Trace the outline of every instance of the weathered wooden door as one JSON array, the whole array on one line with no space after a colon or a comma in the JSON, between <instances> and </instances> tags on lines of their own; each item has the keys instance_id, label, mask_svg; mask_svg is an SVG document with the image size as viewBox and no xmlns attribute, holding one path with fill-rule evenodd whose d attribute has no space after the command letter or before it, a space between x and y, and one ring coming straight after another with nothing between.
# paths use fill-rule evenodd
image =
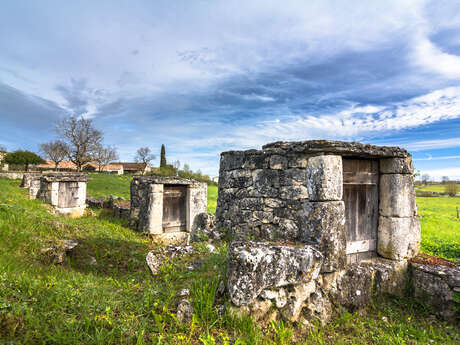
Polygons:
<instances>
[{"instance_id":1,"label":"weathered wooden door","mask_svg":"<svg viewBox=\"0 0 460 345\"><path fill-rule=\"evenodd\" d=\"M347 246L346 250L349 263L355 262L372 255L376 251L377 239L378 217L378 190L379 172L378 161L374 160L354 159L348 159L344 158L343 161L343 195L345 206L347 241Z\"/></svg>"},{"instance_id":2,"label":"weathered wooden door","mask_svg":"<svg viewBox=\"0 0 460 345\"><path fill-rule=\"evenodd\" d=\"M186 186L172 186L164 185L163 198L163 232L173 232L186 231Z\"/></svg>"},{"instance_id":3,"label":"weathered wooden door","mask_svg":"<svg viewBox=\"0 0 460 345\"><path fill-rule=\"evenodd\" d=\"M59 192L58 199L58 204L57 206L61 208L65 208L76 207L78 204L78 182L68 182L62 183L62 181L59 185L58 194Z\"/></svg>"}]
</instances>

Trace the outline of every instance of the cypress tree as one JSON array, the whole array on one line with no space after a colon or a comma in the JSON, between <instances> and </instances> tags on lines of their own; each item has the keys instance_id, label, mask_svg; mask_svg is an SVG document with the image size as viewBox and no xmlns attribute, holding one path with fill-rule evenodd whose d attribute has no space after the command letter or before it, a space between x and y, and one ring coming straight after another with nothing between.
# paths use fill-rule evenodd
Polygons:
<instances>
[{"instance_id":1,"label":"cypress tree","mask_svg":"<svg viewBox=\"0 0 460 345\"><path fill-rule=\"evenodd\" d=\"M166 161L165 148L164 144L162 144L161 149L160 167L161 168L162 168L166 167L167 163Z\"/></svg>"}]
</instances>

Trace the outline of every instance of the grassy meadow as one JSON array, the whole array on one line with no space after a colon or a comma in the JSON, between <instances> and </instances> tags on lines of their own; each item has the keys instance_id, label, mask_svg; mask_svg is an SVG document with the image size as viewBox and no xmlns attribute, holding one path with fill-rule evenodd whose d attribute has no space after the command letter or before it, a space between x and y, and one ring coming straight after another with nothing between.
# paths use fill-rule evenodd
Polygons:
<instances>
[{"instance_id":1,"label":"grassy meadow","mask_svg":"<svg viewBox=\"0 0 460 345\"><path fill-rule=\"evenodd\" d=\"M165 260L158 275L152 276L145 263L145 256L149 250L158 248L148 237L128 228L125 220L115 219L106 211L94 210L88 215L78 219L63 218L51 214L48 206L37 200L28 200L26 190L18 187L20 181L0 179L0 344L223 344L274 344L460 344L460 332L458 325L448 324L433 317L429 308L417 300L386 297L375 301L366 309L355 313L340 310L334 320L325 327L314 326L309 329L291 323L273 322L265 328L246 317L235 317L226 312L220 315L214 306L225 305L225 299L216 295L217 284L224 278L227 242L216 243L216 251L211 254L203 243L194 243L195 254ZM455 201L450 201L438 211L434 200L425 200L419 206L425 239L447 238L446 243L459 240L448 231L436 231L436 224L443 225L459 224L448 217L444 220L437 218L441 212L447 212ZM102 197L110 194L127 197L129 178L110 175L101 176L125 187L106 191L103 181L93 176L87 191L93 196ZM183 288L190 288L190 300L195 310L193 322L187 325L179 324L175 312L179 300L178 293ZM64 239L76 240L79 244L62 264L52 264L43 249L61 244ZM217 187L209 187L209 211L215 210ZM198 259L202 264L192 272L187 267ZM430 235L426 237L427 224L430 228ZM441 252L450 253L442 246Z\"/></svg>"},{"instance_id":2,"label":"grassy meadow","mask_svg":"<svg viewBox=\"0 0 460 345\"><path fill-rule=\"evenodd\" d=\"M423 252L455 261L460 262L460 219L457 218L456 207L460 207L460 198L452 197L417 197L418 212L422 230L422 237L421 248Z\"/></svg>"},{"instance_id":3,"label":"grassy meadow","mask_svg":"<svg viewBox=\"0 0 460 345\"><path fill-rule=\"evenodd\" d=\"M433 192L444 193L446 190L446 185L440 184L434 184L436 185L432 185L422 186L417 188L418 191L424 191ZM457 184L457 191L460 192L460 184Z\"/></svg>"}]
</instances>

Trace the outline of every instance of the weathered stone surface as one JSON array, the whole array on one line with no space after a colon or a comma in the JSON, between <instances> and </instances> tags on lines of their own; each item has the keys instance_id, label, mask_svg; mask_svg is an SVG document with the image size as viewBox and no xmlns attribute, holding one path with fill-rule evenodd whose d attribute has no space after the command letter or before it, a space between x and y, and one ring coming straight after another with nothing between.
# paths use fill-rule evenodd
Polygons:
<instances>
[{"instance_id":1,"label":"weathered stone surface","mask_svg":"<svg viewBox=\"0 0 460 345\"><path fill-rule=\"evenodd\" d=\"M41 251L46 257L49 262L57 264L62 264L65 260L67 256L71 253L74 248L78 246L78 242L73 240L63 240L55 246L45 248Z\"/></svg>"},{"instance_id":2,"label":"weathered stone surface","mask_svg":"<svg viewBox=\"0 0 460 345\"><path fill-rule=\"evenodd\" d=\"M352 311L358 310L369 303L373 294L386 293L402 295L405 284L407 266L407 262L398 262L376 258L376 259L362 262L348 266L343 270L334 274L328 278L328 282L323 288L327 286L333 297L334 304L343 306Z\"/></svg>"},{"instance_id":3,"label":"weathered stone surface","mask_svg":"<svg viewBox=\"0 0 460 345\"><path fill-rule=\"evenodd\" d=\"M386 258L396 260L402 260L409 259L417 255L420 248L421 232L420 223L416 217L399 218L395 217L383 217L382 215L379 219L378 236L378 246L377 250L380 255Z\"/></svg>"},{"instance_id":4,"label":"weathered stone surface","mask_svg":"<svg viewBox=\"0 0 460 345\"><path fill-rule=\"evenodd\" d=\"M321 252L324 256L324 262L322 266L322 272L331 272L343 268L346 262L346 246L345 209L343 201L333 201L331 202L308 202L304 204L300 214L300 230L299 239L303 242L313 246Z\"/></svg>"},{"instance_id":5,"label":"weathered stone surface","mask_svg":"<svg viewBox=\"0 0 460 345\"><path fill-rule=\"evenodd\" d=\"M299 185L294 185L290 186L284 186L280 188L280 198L286 200L304 200L308 199L309 195L308 194L308 190L305 186Z\"/></svg>"},{"instance_id":6,"label":"weathered stone surface","mask_svg":"<svg viewBox=\"0 0 460 345\"><path fill-rule=\"evenodd\" d=\"M22 179L22 181L20 187L27 188L29 188L32 180L36 180L36 179L40 180L41 174L42 173L38 173L32 172L34 173L24 173Z\"/></svg>"},{"instance_id":7,"label":"weathered stone surface","mask_svg":"<svg viewBox=\"0 0 460 345\"><path fill-rule=\"evenodd\" d=\"M298 321L301 312L305 302L310 296L310 295L316 291L316 285L315 281L311 281L304 284L298 284L293 286L291 291L288 294L287 301L288 301L286 305L281 311L282 316L287 320L294 322Z\"/></svg>"},{"instance_id":8,"label":"weathered stone surface","mask_svg":"<svg viewBox=\"0 0 460 345\"><path fill-rule=\"evenodd\" d=\"M343 193L343 177L342 160L341 156L329 155L322 155L309 158L306 171L307 177L307 186L309 198L312 201L318 201L341 200Z\"/></svg>"},{"instance_id":9,"label":"weathered stone surface","mask_svg":"<svg viewBox=\"0 0 460 345\"><path fill-rule=\"evenodd\" d=\"M271 169L276 169L278 170L287 168L287 158L283 156L277 155L272 155L270 158L270 163L269 165Z\"/></svg>"},{"instance_id":10,"label":"weathered stone surface","mask_svg":"<svg viewBox=\"0 0 460 345\"><path fill-rule=\"evenodd\" d=\"M187 222L188 226L187 231L189 232L195 230L194 226L195 224L195 218L201 214L207 212L207 184L197 181L188 187L187 196L188 207L187 218Z\"/></svg>"},{"instance_id":11,"label":"weathered stone surface","mask_svg":"<svg viewBox=\"0 0 460 345\"><path fill-rule=\"evenodd\" d=\"M220 171L225 171L242 168L241 167L245 159L245 155L244 151L227 151L229 152L224 152L221 154L220 167ZM219 185L220 183L220 177L219 179Z\"/></svg>"},{"instance_id":12,"label":"weathered stone surface","mask_svg":"<svg viewBox=\"0 0 460 345\"><path fill-rule=\"evenodd\" d=\"M409 154L406 158L388 158L380 160L380 172L384 174L413 174L414 170L412 162L412 158Z\"/></svg>"},{"instance_id":13,"label":"weathered stone surface","mask_svg":"<svg viewBox=\"0 0 460 345\"><path fill-rule=\"evenodd\" d=\"M308 141L286 142L276 142L267 144L262 147L262 149L277 149L286 152L305 153L309 153L313 154L321 152L339 154L345 156L357 156L365 158L374 158L397 157L403 158L408 156L407 150L396 147L379 146L364 144L357 142L350 142L326 140L310 140Z\"/></svg>"},{"instance_id":14,"label":"weathered stone surface","mask_svg":"<svg viewBox=\"0 0 460 345\"><path fill-rule=\"evenodd\" d=\"M139 194L139 200L138 225L138 231L156 235L158 234L162 234L163 230L162 222L163 222L163 184L148 184L142 183L143 187Z\"/></svg>"},{"instance_id":15,"label":"weathered stone surface","mask_svg":"<svg viewBox=\"0 0 460 345\"><path fill-rule=\"evenodd\" d=\"M316 278L321 267L323 256L316 250L309 246L302 247L282 246L273 246L268 243L258 242L233 242L229 250L227 286L231 300L235 304L239 306L249 304L254 301L264 289L282 286L295 283L305 282Z\"/></svg>"},{"instance_id":16,"label":"weathered stone surface","mask_svg":"<svg viewBox=\"0 0 460 345\"><path fill-rule=\"evenodd\" d=\"M177 319L181 324L188 324L192 322L194 309L189 301L185 299L184 299L179 302L176 313Z\"/></svg>"},{"instance_id":17,"label":"weathered stone surface","mask_svg":"<svg viewBox=\"0 0 460 345\"><path fill-rule=\"evenodd\" d=\"M146 261L147 265L154 276L160 272L161 266L163 262L163 257L161 254L150 251L147 255L146 257Z\"/></svg>"},{"instance_id":18,"label":"weathered stone surface","mask_svg":"<svg viewBox=\"0 0 460 345\"><path fill-rule=\"evenodd\" d=\"M41 187L41 177L40 175L36 175L34 176L29 176L24 183L24 184L28 186L29 195L29 199L36 199ZM26 174L23 175L26 176ZM24 179L26 178L25 176Z\"/></svg>"},{"instance_id":19,"label":"weathered stone surface","mask_svg":"<svg viewBox=\"0 0 460 345\"><path fill-rule=\"evenodd\" d=\"M104 208L105 205L104 200L97 199L90 196L87 196L86 198L86 202L89 207L96 208Z\"/></svg>"},{"instance_id":20,"label":"weathered stone surface","mask_svg":"<svg viewBox=\"0 0 460 345\"><path fill-rule=\"evenodd\" d=\"M195 218L200 214L206 212L207 204L207 187L206 183L202 183L194 180L171 177L147 176L135 176L131 182L130 189L131 194L130 213L130 226L136 227L138 231L158 235L163 234L163 199L164 185L170 185L185 186L187 190L186 197L186 231L190 232L195 225L199 225L199 218L195 223Z\"/></svg>"},{"instance_id":21,"label":"weathered stone surface","mask_svg":"<svg viewBox=\"0 0 460 345\"><path fill-rule=\"evenodd\" d=\"M412 175L394 174L384 174L380 176L379 201L379 211L381 216L394 217L411 217L416 215L416 210L414 186Z\"/></svg>"},{"instance_id":22,"label":"weathered stone surface","mask_svg":"<svg viewBox=\"0 0 460 345\"><path fill-rule=\"evenodd\" d=\"M87 175L82 173L48 173L42 175L40 179L40 188L37 194L37 198L52 205L56 213L74 218L79 217L83 215L86 207L86 187Z\"/></svg>"},{"instance_id":23,"label":"weathered stone surface","mask_svg":"<svg viewBox=\"0 0 460 345\"><path fill-rule=\"evenodd\" d=\"M169 233L153 234L152 237L153 241L160 244L167 245L185 246L188 245L189 241L190 234L186 232L173 232Z\"/></svg>"},{"instance_id":24,"label":"weathered stone surface","mask_svg":"<svg viewBox=\"0 0 460 345\"><path fill-rule=\"evenodd\" d=\"M413 291L415 296L429 302L432 306L435 313L445 319L453 321L459 316L455 311L455 303L453 297L454 291L460 292L460 265L456 265L451 267L438 265L439 266L415 263L411 263Z\"/></svg>"}]
</instances>

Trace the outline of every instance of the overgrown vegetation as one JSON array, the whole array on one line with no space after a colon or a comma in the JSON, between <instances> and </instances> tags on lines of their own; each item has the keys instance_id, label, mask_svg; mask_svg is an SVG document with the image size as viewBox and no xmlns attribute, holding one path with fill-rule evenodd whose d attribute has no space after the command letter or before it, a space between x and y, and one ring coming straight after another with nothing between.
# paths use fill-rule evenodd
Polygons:
<instances>
[{"instance_id":1,"label":"overgrown vegetation","mask_svg":"<svg viewBox=\"0 0 460 345\"><path fill-rule=\"evenodd\" d=\"M203 243L195 244L196 254L165 260L158 276L151 275L145 264L145 254L156 247L148 238L129 229L124 221L113 218L102 210L92 210L95 215L72 220L51 215L47 207L38 200L27 200L27 191L18 187L19 181L0 179L0 305L0 343L47 344L286 344L459 344L460 332L457 325L447 324L433 317L428 307L411 299L386 298L375 302L363 311L355 313L340 311L336 319L323 328L315 324L310 330L299 324L275 322L265 328L246 317L233 317L228 312L221 314L216 307L226 301L215 292L224 275L227 246L225 242L216 243L216 251L211 254ZM62 265L50 264L41 249L56 245L66 238L76 240L79 244ZM178 293L183 287L191 290L190 300L196 311L192 323L185 325L179 323L176 316L176 307L179 300ZM101 175L107 181L127 185L127 176ZM191 272L187 267L198 260L200 264ZM217 197L217 193L209 193L211 201ZM124 195L113 190L110 194Z\"/></svg>"}]
</instances>

